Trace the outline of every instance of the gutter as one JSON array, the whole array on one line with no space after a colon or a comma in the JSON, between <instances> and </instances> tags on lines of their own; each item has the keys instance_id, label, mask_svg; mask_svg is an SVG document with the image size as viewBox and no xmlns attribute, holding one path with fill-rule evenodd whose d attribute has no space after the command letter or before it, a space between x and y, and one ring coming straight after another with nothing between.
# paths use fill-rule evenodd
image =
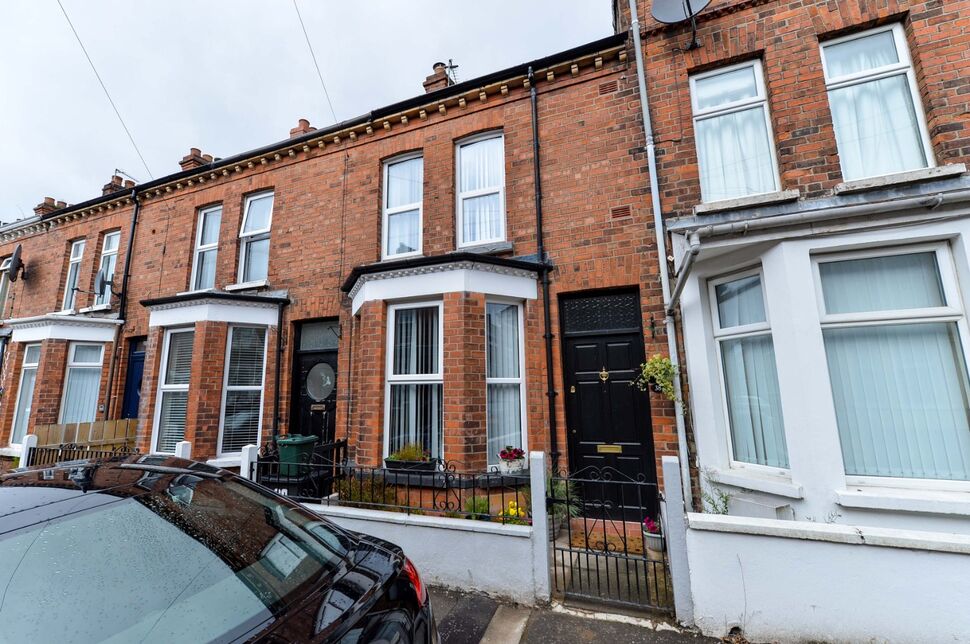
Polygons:
<instances>
[{"instance_id":1,"label":"gutter","mask_svg":"<svg viewBox=\"0 0 970 644\"><path fill-rule=\"evenodd\" d=\"M666 233L661 209L660 194L654 137L650 115L641 42L640 27L637 11L637 0L629 0L631 15L630 30L633 36L638 86L647 151L651 199L657 245L659 270L663 297L665 304L665 322L669 356L673 367L673 383L677 398L674 402L679 457L686 509L690 510L693 505L689 458L680 372L676 324L671 308L672 303L667 262Z\"/></svg>"}]
</instances>

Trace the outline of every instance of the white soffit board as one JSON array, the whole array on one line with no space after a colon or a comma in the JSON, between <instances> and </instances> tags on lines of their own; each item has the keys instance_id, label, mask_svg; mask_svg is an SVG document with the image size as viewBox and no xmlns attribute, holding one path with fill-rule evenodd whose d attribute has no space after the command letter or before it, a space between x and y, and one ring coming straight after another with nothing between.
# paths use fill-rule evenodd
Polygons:
<instances>
[{"instance_id":1,"label":"white soffit board","mask_svg":"<svg viewBox=\"0 0 970 644\"><path fill-rule=\"evenodd\" d=\"M112 342L115 338L116 327L121 324L121 320L64 315L45 315L36 317L7 320L6 324L12 329L11 340L18 343L35 342L51 339L87 342Z\"/></svg>"},{"instance_id":2,"label":"white soffit board","mask_svg":"<svg viewBox=\"0 0 970 644\"><path fill-rule=\"evenodd\" d=\"M537 282L534 272L517 269L493 270L491 266L483 265L446 268L432 272L416 272L412 274L397 271L391 275L376 273L362 276L352 291L353 305L352 313L356 314L364 303L371 301L386 301L464 291L518 299L537 299Z\"/></svg>"},{"instance_id":3,"label":"white soffit board","mask_svg":"<svg viewBox=\"0 0 970 644\"><path fill-rule=\"evenodd\" d=\"M191 324L202 321L222 322L263 326L276 326L278 319L278 313L276 304L267 304L244 302L232 302L200 300L185 304L173 304L150 307L149 327L167 327Z\"/></svg>"}]
</instances>

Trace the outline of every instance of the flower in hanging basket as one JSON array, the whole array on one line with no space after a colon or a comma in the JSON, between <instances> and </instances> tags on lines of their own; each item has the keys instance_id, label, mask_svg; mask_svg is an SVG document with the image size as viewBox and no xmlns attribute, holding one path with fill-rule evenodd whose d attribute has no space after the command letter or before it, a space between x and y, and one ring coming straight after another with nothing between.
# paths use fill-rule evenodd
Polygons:
<instances>
[{"instance_id":1,"label":"flower in hanging basket","mask_svg":"<svg viewBox=\"0 0 970 644\"><path fill-rule=\"evenodd\" d=\"M524 459L526 453L520 448L511 446L507 446L499 452L499 456L502 461L509 462Z\"/></svg>"},{"instance_id":2,"label":"flower in hanging basket","mask_svg":"<svg viewBox=\"0 0 970 644\"><path fill-rule=\"evenodd\" d=\"M659 524L649 517L646 517L643 521L643 529L645 533L659 535L661 531Z\"/></svg>"}]
</instances>

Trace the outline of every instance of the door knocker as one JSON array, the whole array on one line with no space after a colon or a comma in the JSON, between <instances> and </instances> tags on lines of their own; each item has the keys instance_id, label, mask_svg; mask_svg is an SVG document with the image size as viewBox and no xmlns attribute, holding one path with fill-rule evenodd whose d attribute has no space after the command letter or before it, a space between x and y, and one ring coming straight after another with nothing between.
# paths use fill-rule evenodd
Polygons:
<instances>
[{"instance_id":1,"label":"door knocker","mask_svg":"<svg viewBox=\"0 0 970 644\"><path fill-rule=\"evenodd\" d=\"M603 366L601 372L599 373L599 377L601 381L605 383L609 378L610 376L609 372L606 370L605 366Z\"/></svg>"}]
</instances>

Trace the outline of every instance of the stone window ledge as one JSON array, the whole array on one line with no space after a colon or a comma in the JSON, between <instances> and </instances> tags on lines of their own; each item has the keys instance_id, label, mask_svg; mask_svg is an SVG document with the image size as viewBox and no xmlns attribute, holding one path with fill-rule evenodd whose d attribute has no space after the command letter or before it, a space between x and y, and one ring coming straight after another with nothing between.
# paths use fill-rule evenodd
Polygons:
<instances>
[{"instance_id":1,"label":"stone window ledge","mask_svg":"<svg viewBox=\"0 0 970 644\"><path fill-rule=\"evenodd\" d=\"M793 499L803 499L803 489L801 485L794 483L787 477L758 474L750 472L717 468L711 480L713 484L721 484L753 491L761 492Z\"/></svg>"},{"instance_id":2,"label":"stone window ledge","mask_svg":"<svg viewBox=\"0 0 970 644\"><path fill-rule=\"evenodd\" d=\"M513 251L513 244L509 241L500 241L474 245L462 246L456 252L463 252L483 254L499 254Z\"/></svg>"},{"instance_id":3,"label":"stone window ledge","mask_svg":"<svg viewBox=\"0 0 970 644\"><path fill-rule=\"evenodd\" d=\"M693 209L694 215L700 215L755 207L783 203L797 200L801 194L798 190L786 190L775 192L698 204Z\"/></svg>"},{"instance_id":4,"label":"stone window ledge","mask_svg":"<svg viewBox=\"0 0 970 644\"><path fill-rule=\"evenodd\" d=\"M861 509L970 516L970 492L917 490L893 488L853 487L852 489L836 490L838 504L844 507Z\"/></svg>"},{"instance_id":5,"label":"stone window ledge","mask_svg":"<svg viewBox=\"0 0 970 644\"><path fill-rule=\"evenodd\" d=\"M206 460L206 463L215 467L226 468L237 468L241 466L241 456L237 455L233 456L225 456Z\"/></svg>"},{"instance_id":6,"label":"stone window ledge","mask_svg":"<svg viewBox=\"0 0 970 644\"><path fill-rule=\"evenodd\" d=\"M966 166L962 163L957 163L892 174L840 183L833 189L836 195L850 194L914 183L957 176L966 172Z\"/></svg>"},{"instance_id":7,"label":"stone window ledge","mask_svg":"<svg viewBox=\"0 0 970 644\"><path fill-rule=\"evenodd\" d=\"M263 289L268 288L268 280L257 280L255 281L227 285L224 287L224 291L231 292L249 290Z\"/></svg>"}]
</instances>

